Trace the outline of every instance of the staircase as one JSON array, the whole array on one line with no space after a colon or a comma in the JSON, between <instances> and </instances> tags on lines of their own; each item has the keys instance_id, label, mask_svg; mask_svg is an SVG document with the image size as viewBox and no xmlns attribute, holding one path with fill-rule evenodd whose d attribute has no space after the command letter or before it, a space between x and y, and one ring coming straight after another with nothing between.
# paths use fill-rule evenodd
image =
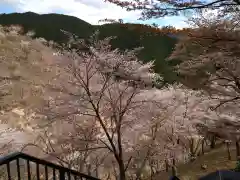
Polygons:
<instances>
[{"instance_id":1,"label":"staircase","mask_svg":"<svg viewBox=\"0 0 240 180\"><path fill-rule=\"evenodd\" d=\"M16 152L0 158L0 180L34 180L100 180L100 179L75 171L47 161L40 159L21 152Z\"/></svg>"}]
</instances>

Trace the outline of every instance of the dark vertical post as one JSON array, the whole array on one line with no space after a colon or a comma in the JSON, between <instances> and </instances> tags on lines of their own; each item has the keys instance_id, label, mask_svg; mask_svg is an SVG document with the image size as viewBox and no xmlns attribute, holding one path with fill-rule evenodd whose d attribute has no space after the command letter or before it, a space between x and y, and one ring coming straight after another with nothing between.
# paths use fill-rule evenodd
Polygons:
<instances>
[{"instance_id":1,"label":"dark vertical post","mask_svg":"<svg viewBox=\"0 0 240 180\"><path fill-rule=\"evenodd\" d=\"M174 157L172 160L172 175L174 176L178 175L177 174L176 161Z\"/></svg>"},{"instance_id":2,"label":"dark vertical post","mask_svg":"<svg viewBox=\"0 0 240 180\"><path fill-rule=\"evenodd\" d=\"M214 135L211 135L211 140L210 138L211 144L210 145L211 149L214 149L216 144L216 135L212 134Z\"/></svg>"},{"instance_id":3,"label":"dark vertical post","mask_svg":"<svg viewBox=\"0 0 240 180\"><path fill-rule=\"evenodd\" d=\"M235 143L236 149L236 156L239 157L240 155L240 145L238 141L238 139Z\"/></svg>"},{"instance_id":4,"label":"dark vertical post","mask_svg":"<svg viewBox=\"0 0 240 180\"><path fill-rule=\"evenodd\" d=\"M37 164L36 162L36 172L37 180L40 180L39 165L38 162Z\"/></svg>"},{"instance_id":5,"label":"dark vertical post","mask_svg":"<svg viewBox=\"0 0 240 180\"><path fill-rule=\"evenodd\" d=\"M21 179L20 169L19 158L16 159L17 170L17 174L18 180L22 180Z\"/></svg>"},{"instance_id":6,"label":"dark vertical post","mask_svg":"<svg viewBox=\"0 0 240 180\"><path fill-rule=\"evenodd\" d=\"M71 174L72 173L68 172L68 180L71 180Z\"/></svg>"},{"instance_id":7,"label":"dark vertical post","mask_svg":"<svg viewBox=\"0 0 240 180\"><path fill-rule=\"evenodd\" d=\"M59 173L60 177L59 175L59 180L65 180L65 171L63 169L59 169Z\"/></svg>"},{"instance_id":8,"label":"dark vertical post","mask_svg":"<svg viewBox=\"0 0 240 180\"><path fill-rule=\"evenodd\" d=\"M54 167L53 170L53 180L56 180L56 172Z\"/></svg>"},{"instance_id":9,"label":"dark vertical post","mask_svg":"<svg viewBox=\"0 0 240 180\"><path fill-rule=\"evenodd\" d=\"M228 160L231 160L231 156L230 147L230 142L228 141L224 142L226 143L228 156Z\"/></svg>"},{"instance_id":10,"label":"dark vertical post","mask_svg":"<svg viewBox=\"0 0 240 180\"><path fill-rule=\"evenodd\" d=\"M46 165L45 166L45 180L48 180L48 169Z\"/></svg>"},{"instance_id":11,"label":"dark vertical post","mask_svg":"<svg viewBox=\"0 0 240 180\"><path fill-rule=\"evenodd\" d=\"M31 161L27 160L27 168L28 180L31 180L30 165L30 162Z\"/></svg>"},{"instance_id":12,"label":"dark vertical post","mask_svg":"<svg viewBox=\"0 0 240 180\"><path fill-rule=\"evenodd\" d=\"M9 161L6 165L7 165L7 170L8 180L11 180L11 176L10 167Z\"/></svg>"},{"instance_id":13,"label":"dark vertical post","mask_svg":"<svg viewBox=\"0 0 240 180\"><path fill-rule=\"evenodd\" d=\"M169 167L168 160L165 160L165 169L167 173L169 171Z\"/></svg>"},{"instance_id":14,"label":"dark vertical post","mask_svg":"<svg viewBox=\"0 0 240 180\"><path fill-rule=\"evenodd\" d=\"M204 147L205 143L205 138L204 138L201 143L202 147L201 149L202 151L202 155L204 155L205 151Z\"/></svg>"}]
</instances>

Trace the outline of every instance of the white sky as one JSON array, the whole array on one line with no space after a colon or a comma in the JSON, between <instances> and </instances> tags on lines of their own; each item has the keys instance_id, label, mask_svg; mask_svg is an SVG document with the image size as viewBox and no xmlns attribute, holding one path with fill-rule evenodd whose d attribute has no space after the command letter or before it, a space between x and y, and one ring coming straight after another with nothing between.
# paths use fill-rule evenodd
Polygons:
<instances>
[{"instance_id":1,"label":"white sky","mask_svg":"<svg viewBox=\"0 0 240 180\"><path fill-rule=\"evenodd\" d=\"M0 0L0 13L11 12L23 12L30 11L42 14L49 13L58 13L75 16L92 24L98 24L98 20L108 18L111 19L122 19L126 22L135 22L140 16L140 12L134 11L128 12L124 9L113 4L107 3L102 0ZM185 24L182 17L168 17L160 19L147 21L144 23L151 23L155 22L161 25L173 25L178 28L186 27L186 22Z\"/></svg>"}]
</instances>

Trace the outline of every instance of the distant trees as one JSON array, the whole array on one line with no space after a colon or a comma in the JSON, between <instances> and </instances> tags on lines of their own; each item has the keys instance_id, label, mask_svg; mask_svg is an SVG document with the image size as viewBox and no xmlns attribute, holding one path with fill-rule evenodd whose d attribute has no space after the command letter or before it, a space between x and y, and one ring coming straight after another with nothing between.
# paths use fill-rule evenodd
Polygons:
<instances>
[{"instance_id":1,"label":"distant trees","mask_svg":"<svg viewBox=\"0 0 240 180\"><path fill-rule=\"evenodd\" d=\"M150 35L157 35L162 34L166 35L173 34L177 35L178 34L183 34L189 32L190 30L189 28L177 29L175 27L168 25L170 26L164 26L160 27L158 24L154 23L150 25L146 24L140 24L122 23L124 22L120 19L117 20L113 19L101 19L103 20L99 20L99 22L102 22L114 24L120 24L125 27L130 29L133 30L139 31L141 33L153 33Z\"/></svg>"},{"instance_id":2,"label":"distant trees","mask_svg":"<svg viewBox=\"0 0 240 180\"><path fill-rule=\"evenodd\" d=\"M34 102L34 96L30 96L33 94L37 97L40 92L37 87L34 86L34 83L38 83L45 77L39 77L38 74L44 70L43 64L46 63L43 57L50 53L46 47L36 40L32 40L31 37L18 35L18 32L22 29L17 26L11 26L9 27L0 27L0 40L1 44L0 57L0 109L2 112L10 110L16 107L30 105Z\"/></svg>"},{"instance_id":3,"label":"distant trees","mask_svg":"<svg viewBox=\"0 0 240 180\"><path fill-rule=\"evenodd\" d=\"M5 154L19 147L13 139L18 139L11 135L18 135L18 129L25 130L29 119L23 114L31 115L34 105L38 103L40 99L38 97L43 93L38 85L48 76L42 76L44 71L44 64L48 63L46 58L51 51L37 40L33 40L30 36L24 36L20 35L23 29L19 26L12 26L4 27L0 26L0 116L1 132L0 134L1 138L0 153Z\"/></svg>"},{"instance_id":4,"label":"distant trees","mask_svg":"<svg viewBox=\"0 0 240 180\"><path fill-rule=\"evenodd\" d=\"M22 36L18 33L22 30L20 26L16 26L2 27L1 25L0 30L0 110L1 112L0 116L2 124L8 123L12 125L21 124L13 114L12 110L15 110L22 115L21 108L24 108L26 111L32 109L33 104L37 103L42 92L38 85L41 84L41 81L44 81L44 77L49 77L47 76L42 76L42 72L44 72L44 64L48 63L46 58L51 52L47 47L42 44L37 40L33 40L28 36Z\"/></svg>"},{"instance_id":5,"label":"distant trees","mask_svg":"<svg viewBox=\"0 0 240 180\"><path fill-rule=\"evenodd\" d=\"M118 23L122 24L123 22L123 20L121 19L116 20L112 19L109 19L105 18L107 19L102 19L97 22L101 22L108 23L106 22L111 23Z\"/></svg>"}]
</instances>

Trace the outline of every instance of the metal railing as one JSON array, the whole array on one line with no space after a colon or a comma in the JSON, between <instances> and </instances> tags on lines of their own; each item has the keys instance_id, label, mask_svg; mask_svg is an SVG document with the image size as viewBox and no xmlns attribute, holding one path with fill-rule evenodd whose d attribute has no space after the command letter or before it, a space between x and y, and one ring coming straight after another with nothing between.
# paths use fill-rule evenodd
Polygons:
<instances>
[{"instance_id":1,"label":"metal railing","mask_svg":"<svg viewBox=\"0 0 240 180\"><path fill-rule=\"evenodd\" d=\"M16 152L0 158L0 166L2 171L1 174L0 179L16 180L43 180L41 179L48 180L100 180L100 179L84 174L74 170L69 169L42 159L37 158L21 152ZM33 172L31 171L35 171L35 175Z\"/></svg>"}]
</instances>

